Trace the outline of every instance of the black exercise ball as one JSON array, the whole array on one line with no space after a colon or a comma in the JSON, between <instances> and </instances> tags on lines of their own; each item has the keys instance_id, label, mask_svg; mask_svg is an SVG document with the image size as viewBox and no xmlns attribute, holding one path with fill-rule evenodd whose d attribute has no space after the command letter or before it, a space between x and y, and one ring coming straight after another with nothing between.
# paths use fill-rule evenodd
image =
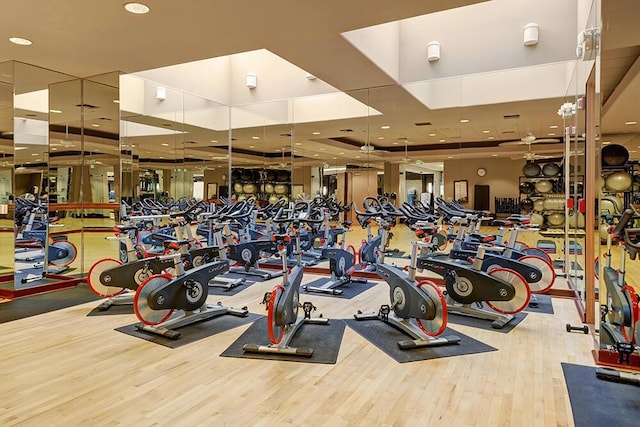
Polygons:
<instances>
[{"instance_id":1,"label":"black exercise ball","mask_svg":"<svg viewBox=\"0 0 640 427\"><path fill-rule=\"evenodd\" d=\"M232 181L236 181L240 180L241 175L241 171L238 169L233 169L231 175L231 177Z\"/></svg>"},{"instance_id":2,"label":"black exercise ball","mask_svg":"<svg viewBox=\"0 0 640 427\"><path fill-rule=\"evenodd\" d=\"M525 194L531 194L534 190L535 188L533 183L529 182L523 182L519 185L520 193Z\"/></svg>"},{"instance_id":3,"label":"black exercise ball","mask_svg":"<svg viewBox=\"0 0 640 427\"><path fill-rule=\"evenodd\" d=\"M629 153L627 149L623 146L616 144L611 144L603 147L601 151L602 161L602 166L622 166L628 161L629 157Z\"/></svg>"},{"instance_id":4,"label":"black exercise ball","mask_svg":"<svg viewBox=\"0 0 640 427\"><path fill-rule=\"evenodd\" d=\"M531 162L527 162L523 168L522 171L523 175L524 175L528 177L535 177L540 175L541 170L540 166L536 163Z\"/></svg>"},{"instance_id":5,"label":"black exercise ball","mask_svg":"<svg viewBox=\"0 0 640 427\"><path fill-rule=\"evenodd\" d=\"M520 206L522 211L529 211L533 210L534 204L533 200L529 199L530 198L526 198L522 200Z\"/></svg>"},{"instance_id":6,"label":"black exercise ball","mask_svg":"<svg viewBox=\"0 0 640 427\"><path fill-rule=\"evenodd\" d=\"M266 179L269 181L275 181L277 177L277 172L274 170L268 170L266 174Z\"/></svg>"},{"instance_id":7,"label":"black exercise ball","mask_svg":"<svg viewBox=\"0 0 640 427\"><path fill-rule=\"evenodd\" d=\"M246 169L244 170L242 170L240 174L240 179L245 180L251 180L253 175L252 170Z\"/></svg>"},{"instance_id":8,"label":"black exercise ball","mask_svg":"<svg viewBox=\"0 0 640 427\"><path fill-rule=\"evenodd\" d=\"M277 173L277 180L280 181L288 181L290 177L290 172L286 170L278 170Z\"/></svg>"},{"instance_id":9,"label":"black exercise ball","mask_svg":"<svg viewBox=\"0 0 640 427\"><path fill-rule=\"evenodd\" d=\"M543 166L542 171L543 175L549 177L557 176L561 171L561 169L559 165L555 163L548 163Z\"/></svg>"}]
</instances>

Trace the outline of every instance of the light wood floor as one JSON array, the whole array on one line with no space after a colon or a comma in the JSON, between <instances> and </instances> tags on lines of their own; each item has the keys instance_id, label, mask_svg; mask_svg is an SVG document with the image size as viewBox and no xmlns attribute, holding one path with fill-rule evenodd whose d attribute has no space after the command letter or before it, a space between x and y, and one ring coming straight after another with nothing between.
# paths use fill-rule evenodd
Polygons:
<instances>
[{"instance_id":1,"label":"light wood floor","mask_svg":"<svg viewBox=\"0 0 640 427\"><path fill-rule=\"evenodd\" d=\"M141 426L162 425L332 425L482 426L573 425L571 410L560 362L594 365L591 353L595 343L592 335L565 333L564 323L578 324L579 320L573 300L553 299L556 315L532 313L509 334L452 325L458 331L499 349L494 352L399 364L347 327L345 331L337 363L333 365L226 358L218 357L248 326L237 328L176 349L169 349L113 330L136 321L134 315L85 317L98 304L90 303L0 325L0 360L3 367L0 406L0 426L78 425L102 426L111 425ZM336 300L319 296L308 297L326 317L333 319L350 318L356 310L375 310L388 300L388 287L381 283L351 300ZM265 313L259 302L263 294L276 283L275 279L251 287L232 297L210 297L210 302L220 301L237 307L247 305L252 312Z\"/></svg>"}]
</instances>

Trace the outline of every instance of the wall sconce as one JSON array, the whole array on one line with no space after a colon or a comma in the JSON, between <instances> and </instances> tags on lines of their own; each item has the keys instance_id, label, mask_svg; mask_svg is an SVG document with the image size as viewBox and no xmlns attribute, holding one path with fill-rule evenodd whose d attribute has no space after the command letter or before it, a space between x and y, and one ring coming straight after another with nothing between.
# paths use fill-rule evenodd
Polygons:
<instances>
[{"instance_id":1,"label":"wall sconce","mask_svg":"<svg viewBox=\"0 0 640 427\"><path fill-rule=\"evenodd\" d=\"M156 89L156 99L162 101L166 99L166 88L164 87L158 86Z\"/></svg>"},{"instance_id":2,"label":"wall sconce","mask_svg":"<svg viewBox=\"0 0 640 427\"><path fill-rule=\"evenodd\" d=\"M254 73L248 73L246 76L246 87L250 89L253 89L257 87L257 75Z\"/></svg>"},{"instance_id":3,"label":"wall sconce","mask_svg":"<svg viewBox=\"0 0 640 427\"><path fill-rule=\"evenodd\" d=\"M440 58L440 43L436 41L430 41L427 45L427 60L430 62L434 62L439 60Z\"/></svg>"},{"instance_id":4,"label":"wall sconce","mask_svg":"<svg viewBox=\"0 0 640 427\"><path fill-rule=\"evenodd\" d=\"M530 23L524 26L524 33L523 42L525 46L532 46L538 43L539 32L539 28L538 24L534 23Z\"/></svg>"}]
</instances>

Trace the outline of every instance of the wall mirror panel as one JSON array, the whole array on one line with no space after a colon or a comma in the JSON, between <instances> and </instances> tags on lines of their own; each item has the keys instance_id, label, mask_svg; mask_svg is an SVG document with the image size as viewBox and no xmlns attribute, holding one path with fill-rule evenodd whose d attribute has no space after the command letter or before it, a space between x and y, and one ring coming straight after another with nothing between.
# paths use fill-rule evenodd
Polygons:
<instances>
[{"instance_id":1,"label":"wall mirror panel","mask_svg":"<svg viewBox=\"0 0 640 427\"><path fill-rule=\"evenodd\" d=\"M0 63L0 245L3 249L0 253L0 288L13 288L14 256L14 243L15 239L14 232L13 209L13 181L14 175L13 170L14 166L13 131L13 62Z\"/></svg>"},{"instance_id":2,"label":"wall mirror panel","mask_svg":"<svg viewBox=\"0 0 640 427\"><path fill-rule=\"evenodd\" d=\"M260 207L283 199L292 201L293 167L292 141L294 134L290 101L276 101L242 106L231 107L231 139L232 155L230 159L231 169L229 183L229 199L240 201L253 198Z\"/></svg>"},{"instance_id":3,"label":"wall mirror panel","mask_svg":"<svg viewBox=\"0 0 640 427\"><path fill-rule=\"evenodd\" d=\"M12 68L13 81L13 148L14 152L13 171L13 199L15 235L15 264L13 285L15 290L43 285L52 282L69 271L77 253L65 240L65 236L58 235L59 220L49 208L49 194L52 189L49 171L49 135L50 117L58 113L51 105L51 95L50 86L73 78L70 76L15 61Z\"/></svg>"}]
</instances>

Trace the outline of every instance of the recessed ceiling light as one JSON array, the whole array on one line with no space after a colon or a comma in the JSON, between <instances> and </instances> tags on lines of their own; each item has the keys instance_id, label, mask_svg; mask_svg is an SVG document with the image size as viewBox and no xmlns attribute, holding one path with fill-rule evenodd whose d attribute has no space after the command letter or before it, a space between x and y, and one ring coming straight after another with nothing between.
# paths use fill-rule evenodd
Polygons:
<instances>
[{"instance_id":1,"label":"recessed ceiling light","mask_svg":"<svg viewBox=\"0 0 640 427\"><path fill-rule=\"evenodd\" d=\"M255 146L254 145L250 145L249 148L255 148Z\"/></svg>"},{"instance_id":2,"label":"recessed ceiling light","mask_svg":"<svg viewBox=\"0 0 640 427\"><path fill-rule=\"evenodd\" d=\"M468 119L460 119L460 123L467 123L471 120Z\"/></svg>"},{"instance_id":3,"label":"recessed ceiling light","mask_svg":"<svg viewBox=\"0 0 640 427\"><path fill-rule=\"evenodd\" d=\"M547 136L554 136L557 134L555 133L548 133Z\"/></svg>"},{"instance_id":4,"label":"recessed ceiling light","mask_svg":"<svg viewBox=\"0 0 640 427\"><path fill-rule=\"evenodd\" d=\"M625 125L633 125L637 124L637 121L629 121L625 122Z\"/></svg>"},{"instance_id":5,"label":"recessed ceiling light","mask_svg":"<svg viewBox=\"0 0 640 427\"><path fill-rule=\"evenodd\" d=\"M384 140L384 137L381 136L376 139L380 140Z\"/></svg>"},{"instance_id":6,"label":"recessed ceiling light","mask_svg":"<svg viewBox=\"0 0 640 427\"><path fill-rule=\"evenodd\" d=\"M489 136L488 139L491 140L495 139L495 137L491 136Z\"/></svg>"},{"instance_id":7,"label":"recessed ceiling light","mask_svg":"<svg viewBox=\"0 0 640 427\"><path fill-rule=\"evenodd\" d=\"M492 154L492 157L496 157L499 155L497 154Z\"/></svg>"},{"instance_id":8,"label":"recessed ceiling light","mask_svg":"<svg viewBox=\"0 0 640 427\"><path fill-rule=\"evenodd\" d=\"M135 14L145 14L149 12L150 8L144 4L132 2L124 4L124 8L129 12Z\"/></svg>"},{"instance_id":9,"label":"recessed ceiling light","mask_svg":"<svg viewBox=\"0 0 640 427\"><path fill-rule=\"evenodd\" d=\"M482 133L487 134L491 132L488 130L483 130Z\"/></svg>"},{"instance_id":10,"label":"recessed ceiling light","mask_svg":"<svg viewBox=\"0 0 640 427\"><path fill-rule=\"evenodd\" d=\"M549 128L554 129L556 129L560 126L556 125L550 125Z\"/></svg>"},{"instance_id":11,"label":"recessed ceiling light","mask_svg":"<svg viewBox=\"0 0 640 427\"><path fill-rule=\"evenodd\" d=\"M337 154L341 155L344 155L344 152L340 152Z\"/></svg>"},{"instance_id":12,"label":"recessed ceiling light","mask_svg":"<svg viewBox=\"0 0 640 427\"><path fill-rule=\"evenodd\" d=\"M217 140L210 140L211 143L216 143L219 141Z\"/></svg>"},{"instance_id":13,"label":"recessed ceiling light","mask_svg":"<svg viewBox=\"0 0 640 427\"><path fill-rule=\"evenodd\" d=\"M391 144L394 145L399 145L399 142L395 141Z\"/></svg>"},{"instance_id":14,"label":"recessed ceiling light","mask_svg":"<svg viewBox=\"0 0 640 427\"><path fill-rule=\"evenodd\" d=\"M443 139L440 139L439 142L444 142L447 140Z\"/></svg>"},{"instance_id":15,"label":"recessed ceiling light","mask_svg":"<svg viewBox=\"0 0 640 427\"><path fill-rule=\"evenodd\" d=\"M451 156L446 157L449 159L453 159L455 157Z\"/></svg>"},{"instance_id":16,"label":"recessed ceiling light","mask_svg":"<svg viewBox=\"0 0 640 427\"><path fill-rule=\"evenodd\" d=\"M612 143L609 141L605 141L601 143L604 145L607 145Z\"/></svg>"},{"instance_id":17,"label":"recessed ceiling light","mask_svg":"<svg viewBox=\"0 0 640 427\"><path fill-rule=\"evenodd\" d=\"M10 37L9 40L11 42L18 45L27 46L32 45L32 41L28 39L19 37Z\"/></svg>"},{"instance_id":18,"label":"recessed ceiling light","mask_svg":"<svg viewBox=\"0 0 640 427\"><path fill-rule=\"evenodd\" d=\"M96 128L101 126L98 124L94 124L96 123L90 125L93 127L97 127Z\"/></svg>"},{"instance_id":19,"label":"recessed ceiling light","mask_svg":"<svg viewBox=\"0 0 640 427\"><path fill-rule=\"evenodd\" d=\"M324 148L320 148L320 151L325 151L325 149Z\"/></svg>"},{"instance_id":20,"label":"recessed ceiling light","mask_svg":"<svg viewBox=\"0 0 640 427\"><path fill-rule=\"evenodd\" d=\"M119 102L119 99L115 99L114 98L113 103L119 104L120 100Z\"/></svg>"},{"instance_id":21,"label":"recessed ceiling light","mask_svg":"<svg viewBox=\"0 0 640 427\"><path fill-rule=\"evenodd\" d=\"M389 129L390 127L390 125L385 125L381 126L381 129Z\"/></svg>"},{"instance_id":22,"label":"recessed ceiling light","mask_svg":"<svg viewBox=\"0 0 640 427\"><path fill-rule=\"evenodd\" d=\"M361 156L357 155L356 154L355 158L361 158Z\"/></svg>"},{"instance_id":23,"label":"recessed ceiling light","mask_svg":"<svg viewBox=\"0 0 640 427\"><path fill-rule=\"evenodd\" d=\"M260 138L259 136L252 136L252 139L257 140L261 139Z\"/></svg>"},{"instance_id":24,"label":"recessed ceiling light","mask_svg":"<svg viewBox=\"0 0 640 427\"><path fill-rule=\"evenodd\" d=\"M169 144L167 143L161 143L161 145L167 147L165 146L169 146Z\"/></svg>"},{"instance_id":25,"label":"recessed ceiling light","mask_svg":"<svg viewBox=\"0 0 640 427\"><path fill-rule=\"evenodd\" d=\"M314 154L314 157L318 157L320 155L318 154Z\"/></svg>"},{"instance_id":26,"label":"recessed ceiling light","mask_svg":"<svg viewBox=\"0 0 640 427\"><path fill-rule=\"evenodd\" d=\"M337 157L334 157L331 159L336 160L337 160Z\"/></svg>"},{"instance_id":27,"label":"recessed ceiling light","mask_svg":"<svg viewBox=\"0 0 640 427\"><path fill-rule=\"evenodd\" d=\"M636 153L638 151L636 150L631 150L628 152L632 153Z\"/></svg>"},{"instance_id":28,"label":"recessed ceiling light","mask_svg":"<svg viewBox=\"0 0 640 427\"><path fill-rule=\"evenodd\" d=\"M134 144L132 144L131 147L134 148L137 146Z\"/></svg>"},{"instance_id":29,"label":"recessed ceiling light","mask_svg":"<svg viewBox=\"0 0 640 427\"><path fill-rule=\"evenodd\" d=\"M50 113L62 113L62 110L54 109L50 109Z\"/></svg>"},{"instance_id":30,"label":"recessed ceiling light","mask_svg":"<svg viewBox=\"0 0 640 427\"><path fill-rule=\"evenodd\" d=\"M317 131L311 133L314 135L320 135L321 133Z\"/></svg>"},{"instance_id":31,"label":"recessed ceiling light","mask_svg":"<svg viewBox=\"0 0 640 427\"><path fill-rule=\"evenodd\" d=\"M51 150L52 151L57 151L57 148L56 147L52 147Z\"/></svg>"},{"instance_id":32,"label":"recessed ceiling light","mask_svg":"<svg viewBox=\"0 0 640 427\"><path fill-rule=\"evenodd\" d=\"M296 142L295 144L296 146L300 146L303 144L300 142Z\"/></svg>"}]
</instances>

